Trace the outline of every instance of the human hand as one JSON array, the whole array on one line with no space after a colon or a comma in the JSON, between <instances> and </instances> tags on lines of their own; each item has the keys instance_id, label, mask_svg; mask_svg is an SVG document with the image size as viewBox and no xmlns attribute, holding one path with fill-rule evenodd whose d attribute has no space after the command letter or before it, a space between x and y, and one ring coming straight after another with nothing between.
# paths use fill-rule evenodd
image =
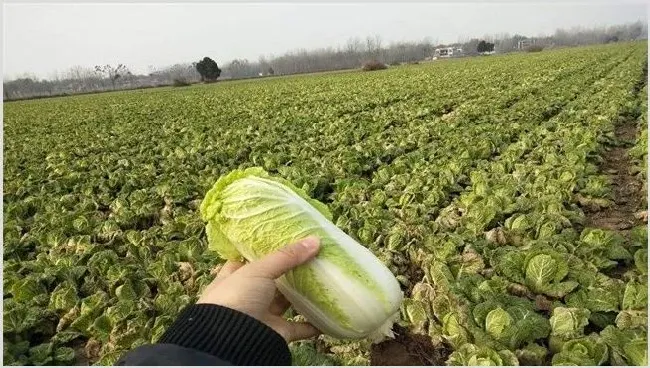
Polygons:
<instances>
[{"instance_id":1,"label":"human hand","mask_svg":"<svg viewBox=\"0 0 650 368\"><path fill-rule=\"evenodd\" d=\"M198 301L199 304L215 304L227 307L244 313L262 322L277 332L288 342L305 339L318 335L319 331L309 323L288 322L282 316L291 304L286 299L277 289L274 280L290 270L313 259L317 254L320 246L318 238L308 237L296 243L283 248L261 259L245 264L238 262L229 261L223 265L213 282L207 286Z\"/></svg>"}]
</instances>

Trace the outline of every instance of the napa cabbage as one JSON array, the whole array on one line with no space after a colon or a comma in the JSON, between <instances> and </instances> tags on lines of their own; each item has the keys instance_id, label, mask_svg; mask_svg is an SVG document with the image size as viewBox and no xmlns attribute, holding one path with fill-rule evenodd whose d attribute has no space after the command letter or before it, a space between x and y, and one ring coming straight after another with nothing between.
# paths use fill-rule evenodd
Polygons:
<instances>
[{"instance_id":1,"label":"napa cabbage","mask_svg":"<svg viewBox=\"0 0 650 368\"><path fill-rule=\"evenodd\" d=\"M331 213L325 205L311 198L301 189L284 179L273 177L261 168L250 168L243 170L236 170L220 178L205 196L200 208L202 218L206 223L206 231L210 248L216 250L224 259L254 261L287 245L309 236L319 237L321 245L319 253L315 259L288 272L276 280L277 287L291 303L293 308L324 333L339 338L362 338L369 337L376 341L391 335L393 322L398 318L403 295L396 277L373 253L334 225Z\"/></svg>"}]
</instances>

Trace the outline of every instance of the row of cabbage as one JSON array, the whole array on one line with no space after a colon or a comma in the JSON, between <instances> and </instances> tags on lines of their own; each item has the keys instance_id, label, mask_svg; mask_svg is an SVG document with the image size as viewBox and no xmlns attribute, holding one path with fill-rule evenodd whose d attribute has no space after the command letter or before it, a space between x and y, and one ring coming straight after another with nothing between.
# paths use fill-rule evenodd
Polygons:
<instances>
[{"instance_id":1,"label":"row of cabbage","mask_svg":"<svg viewBox=\"0 0 650 368\"><path fill-rule=\"evenodd\" d=\"M470 182L470 173L476 166L501 154L513 155L512 162L517 160L512 152L524 151L536 143L528 135L528 131L555 114L592 84L630 55L621 55L594 67L592 59L576 69L568 68L553 81L546 80L544 91L525 96L508 108L490 103L469 105L457 111L455 116L449 119L431 119L409 129L431 136L430 141L420 145L418 149L400 157L389 164L378 168L369 181L358 180L337 192L333 206L339 215L338 225L347 231L356 234L364 242L386 240L381 249L402 253L412 245L426 245L426 236L439 227L434 221L441 213L453 194L461 192ZM378 233L379 229L386 229L390 233ZM428 227L418 230L418 225Z\"/></svg>"},{"instance_id":2,"label":"row of cabbage","mask_svg":"<svg viewBox=\"0 0 650 368\"><path fill-rule=\"evenodd\" d=\"M647 159L648 141L648 121L647 117L648 109L648 101L647 84L641 90L639 95L637 111L639 115L637 122L638 134L634 146L630 151L630 155L633 160L633 170L644 184L642 191L642 195L646 198L647 188L647 169L648 163Z\"/></svg>"}]
</instances>

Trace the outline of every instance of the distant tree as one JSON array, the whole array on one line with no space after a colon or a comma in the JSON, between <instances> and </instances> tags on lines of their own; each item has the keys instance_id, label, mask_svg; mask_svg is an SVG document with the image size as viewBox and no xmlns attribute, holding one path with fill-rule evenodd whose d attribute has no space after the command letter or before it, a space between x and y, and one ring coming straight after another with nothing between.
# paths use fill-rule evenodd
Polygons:
<instances>
[{"instance_id":1,"label":"distant tree","mask_svg":"<svg viewBox=\"0 0 650 368\"><path fill-rule=\"evenodd\" d=\"M250 62L246 59L235 59L228 65L226 69L228 70L231 77L235 78L240 77L245 75L248 68L249 69Z\"/></svg>"},{"instance_id":2,"label":"distant tree","mask_svg":"<svg viewBox=\"0 0 650 368\"><path fill-rule=\"evenodd\" d=\"M269 67L267 73L270 75L274 75L275 73L272 67Z\"/></svg>"},{"instance_id":3,"label":"distant tree","mask_svg":"<svg viewBox=\"0 0 650 368\"><path fill-rule=\"evenodd\" d=\"M175 86L182 86L191 84L200 81L200 76L196 69L196 63L180 63L155 70L151 68L152 72L148 75L150 83L154 84L163 85L170 83Z\"/></svg>"},{"instance_id":4,"label":"distant tree","mask_svg":"<svg viewBox=\"0 0 650 368\"><path fill-rule=\"evenodd\" d=\"M217 80L221 74L221 70L215 61L208 57L205 57L195 65L197 71L201 77L201 81L206 82L213 82Z\"/></svg>"},{"instance_id":5,"label":"distant tree","mask_svg":"<svg viewBox=\"0 0 650 368\"><path fill-rule=\"evenodd\" d=\"M485 52L486 44L487 43L483 40L482 40L478 43L477 48L477 52L481 53L484 52Z\"/></svg>"},{"instance_id":6,"label":"distant tree","mask_svg":"<svg viewBox=\"0 0 650 368\"><path fill-rule=\"evenodd\" d=\"M53 94L55 83L51 81L45 80L41 81L42 87L50 96Z\"/></svg>"},{"instance_id":7,"label":"distant tree","mask_svg":"<svg viewBox=\"0 0 650 368\"><path fill-rule=\"evenodd\" d=\"M224 67L222 73L222 77L228 76L231 78L244 78L257 76L260 71L263 70L256 62L252 62L247 59L235 59L228 64Z\"/></svg>"},{"instance_id":8,"label":"distant tree","mask_svg":"<svg viewBox=\"0 0 650 368\"><path fill-rule=\"evenodd\" d=\"M494 48L495 44L493 43L487 42L484 40L482 40L478 43L477 48L477 52L481 53L486 52L490 52L494 51Z\"/></svg>"},{"instance_id":9,"label":"distant tree","mask_svg":"<svg viewBox=\"0 0 650 368\"><path fill-rule=\"evenodd\" d=\"M130 77L131 73L126 66L122 64L118 64L118 65L114 67L107 64L103 66L95 66L95 71L102 76L109 79L111 83L113 89L115 89L115 85L117 80L128 75Z\"/></svg>"},{"instance_id":10,"label":"distant tree","mask_svg":"<svg viewBox=\"0 0 650 368\"><path fill-rule=\"evenodd\" d=\"M478 48L479 40L475 38L473 38L469 40L464 42L460 42L462 46L465 55L474 55L478 54Z\"/></svg>"},{"instance_id":11,"label":"distant tree","mask_svg":"<svg viewBox=\"0 0 650 368\"><path fill-rule=\"evenodd\" d=\"M381 56L382 46L382 41L381 36L375 35L374 37L368 36L366 39L366 46L365 44L367 56L368 58L377 59Z\"/></svg>"},{"instance_id":12,"label":"distant tree","mask_svg":"<svg viewBox=\"0 0 650 368\"><path fill-rule=\"evenodd\" d=\"M262 75L264 70L268 70L271 66L270 62L268 61L266 57L262 56L260 56L258 60L258 63L256 71L257 75ZM295 65L299 64L295 59L291 62Z\"/></svg>"},{"instance_id":13,"label":"distant tree","mask_svg":"<svg viewBox=\"0 0 650 368\"><path fill-rule=\"evenodd\" d=\"M78 80L91 79L97 77L97 73L93 68L89 68L77 65L72 67L67 71L63 73L63 79Z\"/></svg>"}]
</instances>

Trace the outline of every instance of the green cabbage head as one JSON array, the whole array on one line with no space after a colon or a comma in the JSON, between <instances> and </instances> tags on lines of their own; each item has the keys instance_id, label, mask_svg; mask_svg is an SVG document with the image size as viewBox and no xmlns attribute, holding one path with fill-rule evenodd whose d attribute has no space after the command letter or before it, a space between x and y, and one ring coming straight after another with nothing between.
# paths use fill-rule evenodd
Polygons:
<instances>
[{"instance_id":1,"label":"green cabbage head","mask_svg":"<svg viewBox=\"0 0 650 368\"><path fill-rule=\"evenodd\" d=\"M486 346L478 346L470 343L466 343L453 352L448 359L446 363L449 366L518 366L519 362L515 354L508 350L502 350L498 351Z\"/></svg>"},{"instance_id":2,"label":"green cabbage head","mask_svg":"<svg viewBox=\"0 0 650 368\"><path fill-rule=\"evenodd\" d=\"M398 281L388 268L366 248L335 226L332 222L332 216L325 205L311 198L303 191L284 179L272 177L261 168L250 168L243 170L236 170L220 178L204 198L200 209L203 220L207 223L206 230L210 248L215 250L225 259L234 260L243 258L249 261L254 261L285 246L308 236L318 236L321 244L320 251L315 259L290 271L276 280L277 287L297 311L322 332L338 338L357 339L369 337L376 341L392 334L392 325L398 317L403 297Z\"/></svg>"}]
</instances>

